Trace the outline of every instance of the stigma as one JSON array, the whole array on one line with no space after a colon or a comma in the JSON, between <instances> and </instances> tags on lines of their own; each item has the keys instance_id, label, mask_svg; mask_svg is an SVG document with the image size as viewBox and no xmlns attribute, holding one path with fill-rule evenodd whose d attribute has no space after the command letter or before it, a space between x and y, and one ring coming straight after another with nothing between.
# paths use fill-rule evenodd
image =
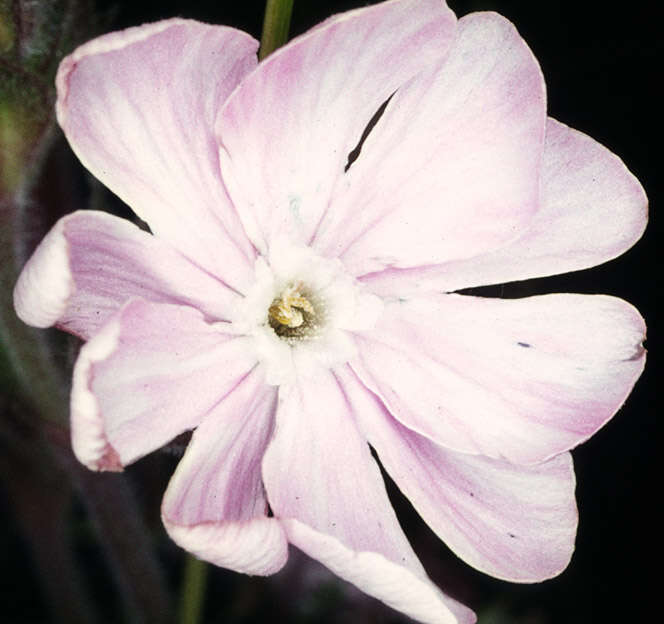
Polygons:
<instances>
[{"instance_id":1,"label":"stigma","mask_svg":"<svg viewBox=\"0 0 664 624\"><path fill-rule=\"evenodd\" d=\"M305 313L310 316L314 315L315 311L313 306L307 298L301 294L303 289L302 284L298 284L288 286L281 295L273 301L268 312L269 323L278 334L279 328L283 327L293 329L300 327L305 323Z\"/></svg>"}]
</instances>

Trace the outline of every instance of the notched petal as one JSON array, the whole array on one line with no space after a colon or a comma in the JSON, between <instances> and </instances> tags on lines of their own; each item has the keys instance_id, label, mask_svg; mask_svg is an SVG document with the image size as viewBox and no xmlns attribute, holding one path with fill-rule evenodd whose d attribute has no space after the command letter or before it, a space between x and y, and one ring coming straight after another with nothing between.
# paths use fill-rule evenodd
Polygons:
<instances>
[{"instance_id":1,"label":"notched petal","mask_svg":"<svg viewBox=\"0 0 664 624\"><path fill-rule=\"evenodd\" d=\"M364 143L373 129L376 125L384 113L390 101L394 94L392 94L377 110L372 117L363 131L357 146L348 154L348 161L344 168L344 172L347 172L360 155Z\"/></svg>"},{"instance_id":2,"label":"notched petal","mask_svg":"<svg viewBox=\"0 0 664 624\"><path fill-rule=\"evenodd\" d=\"M406 81L443 55L454 40L456 19L445 3L437 0L402 0L376 4L335 16L287 44L263 60L226 101L217 118L217 134L222 147L220 156L222 175L248 235L258 250L265 254L276 239L286 235L299 242L309 243L329 206L334 185L343 175L349 152L357 143L367 122L385 100Z\"/></svg>"}]
</instances>

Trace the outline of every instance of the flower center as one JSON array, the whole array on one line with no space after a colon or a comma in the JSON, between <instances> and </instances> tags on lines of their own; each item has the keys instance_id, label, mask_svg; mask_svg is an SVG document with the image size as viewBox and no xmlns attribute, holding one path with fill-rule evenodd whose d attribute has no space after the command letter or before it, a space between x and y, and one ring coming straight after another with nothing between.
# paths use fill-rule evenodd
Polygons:
<instances>
[{"instance_id":1,"label":"flower center","mask_svg":"<svg viewBox=\"0 0 664 624\"><path fill-rule=\"evenodd\" d=\"M362 285L346 272L340 260L318 256L313 249L277 239L271 246L269 257L258 257L255 264L255 282L238 301L230 316L232 331L249 339L255 351L256 358L265 370L267 384L276 386L293 383L299 376L314 376L318 370L331 368L347 362L356 354L356 344L351 334L373 327L383 308L382 300L364 291Z\"/></svg>"},{"instance_id":2,"label":"flower center","mask_svg":"<svg viewBox=\"0 0 664 624\"><path fill-rule=\"evenodd\" d=\"M272 301L268 311L268 323L279 337L289 342L313 337L317 334L325 319L323 314L324 304L300 282L287 286L280 295Z\"/></svg>"}]
</instances>

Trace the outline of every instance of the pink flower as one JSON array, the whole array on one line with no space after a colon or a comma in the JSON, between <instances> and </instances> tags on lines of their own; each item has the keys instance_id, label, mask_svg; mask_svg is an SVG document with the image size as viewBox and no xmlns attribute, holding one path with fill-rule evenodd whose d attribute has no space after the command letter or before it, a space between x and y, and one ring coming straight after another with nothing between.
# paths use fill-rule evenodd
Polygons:
<instances>
[{"instance_id":1,"label":"pink flower","mask_svg":"<svg viewBox=\"0 0 664 624\"><path fill-rule=\"evenodd\" d=\"M75 212L56 223L26 266L14 291L17 314L38 328L55 325L85 339L74 372L71 406L72 445L79 460L94 470L118 470L188 430L196 430L166 492L162 512L166 529L177 543L205 560L249 574L271 574L285 565L289 541L365 591L423 623L474 622L474 613L441 593L430 581L399 527L368 444L429 526L465 561L492 576L517 581L538 581L558 574L570 561L577 521L570 449L593 435L620 407L644 367L644 322L632 306L613 297L564 294L497 301L452 293L458 289L567 272L602 263L622 253L640 237L647 217L644 190L617 157L588 137L546 117L545 86L535 58L509 21L493 13L475 13L458 20L439 0L393 0L331 18L256 65L256 40L234 29L175 19L105 35L79 48L62 63L57 77L59 122L80 161L151 226L152 235L119 218L92 211ZM389 97L389 104L348 168L348 158L371 117Z\"/></svg>"}]
</instances>

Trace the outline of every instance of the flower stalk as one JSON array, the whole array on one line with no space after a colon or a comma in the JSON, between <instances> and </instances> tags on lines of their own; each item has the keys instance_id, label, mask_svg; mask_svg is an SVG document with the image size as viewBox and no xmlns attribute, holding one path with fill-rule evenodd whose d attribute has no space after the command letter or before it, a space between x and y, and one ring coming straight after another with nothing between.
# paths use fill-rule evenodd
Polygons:
<instances>
[{"instance_id":1,"label":"flower stalk","mask_svg":"<svg viewBox=\"0 0 664 624\"><path fill-rule=\"evenodd\" d=\"M293 5L294 0L267 0L264 18L259 54L259 60L263 59L287 42L288 37Z\"/></svg>"},{"instance_id":2,"label":"flower stalk","mask_svg":"<svg viewBox=\"0 0 664 624\"><path fill-rule=\"evenodd\" d=\"M202 620L205 592L207 580L208 567L206 563L196 558L195 556L188 554L186 557L182 590L178 622L181 624L199 624Z\"/></svg>"}]
</instances>

